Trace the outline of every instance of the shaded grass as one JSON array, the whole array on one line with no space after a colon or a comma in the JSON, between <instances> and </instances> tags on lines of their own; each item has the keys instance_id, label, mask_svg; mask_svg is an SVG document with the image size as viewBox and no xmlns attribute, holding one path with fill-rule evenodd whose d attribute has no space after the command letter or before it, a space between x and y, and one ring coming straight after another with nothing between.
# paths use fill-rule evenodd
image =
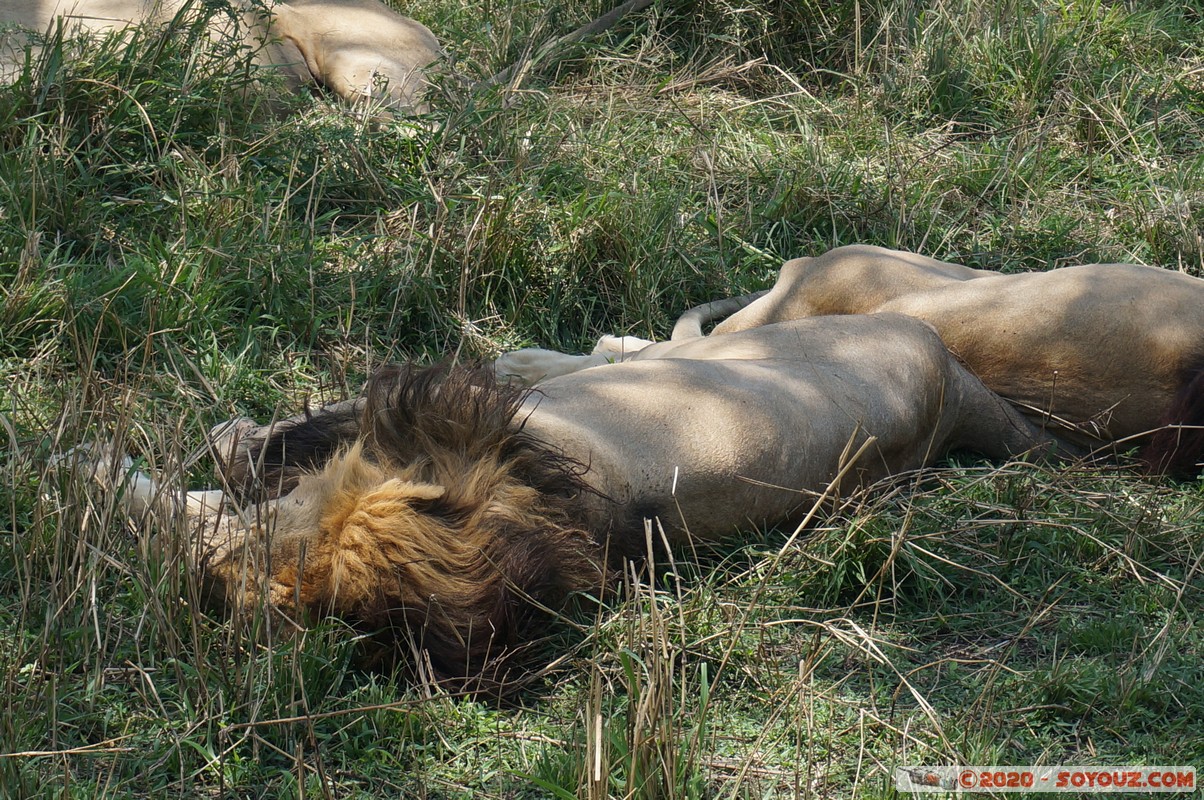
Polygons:
<instances>
[{"instance_id":1,"label":"shaded grass","mask_svg":"<svg viewBox=\"0 0 1204 800\"><path fill-rule=\"evenodd\" d=\"M1204 266L1204 94L1200 8L1190 3L905 2L745 3L666 3L539 70L525 92L472 92L445 78L432 119L372 128L313 98L290 98L281 113L240 92L254 76L179 32L147 32L134 46L88 45L85 58L50 61L0 95L0 492L2 701L0 796L887 796L894 764L993 763L1204 764L1200 549L1200 486L1151 484L1126 474L961 463L847 502L786 548L783 532L752 532L731 550L631 574L621 596L564 620L544 646L565 658L537 687L505 707L456 697L353 664L358 645L334 623L275 645L205 612L181 558L186 535L121 519L110 498L62 483L46 457L82 440L110 436L181 487L208 480L198 445L207 426L240 413L263 418L355 392L366 373L387 359L486 356L523 343L582 350L602 331L660 335L687 304L767 284L782 259L862 240L1009 272L1097 260L1140 261L1199 273ZM603 9L591 3L475 5L432 0L407 9L442 35L464 76L485 77L510 63L532 40L576 26Z\"/></svg>"}]
</instances>

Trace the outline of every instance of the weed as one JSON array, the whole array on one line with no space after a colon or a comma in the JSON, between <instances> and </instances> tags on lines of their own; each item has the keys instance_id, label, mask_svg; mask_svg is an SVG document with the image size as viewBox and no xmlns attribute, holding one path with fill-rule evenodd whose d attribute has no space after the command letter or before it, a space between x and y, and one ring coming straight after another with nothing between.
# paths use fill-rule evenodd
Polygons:
<instances>
[{"instance_id":1,"label":"weed","mask_svg":"<svg viewBox=\"0 0 1204 800\"><path fill-rule=\"evenodd\" d=\"M546 642L555 664L532 691L501 707L361 665L359 641L336 622L267 644L262 616L243 627L208 612L184 563L185 532L119 515L113 498L64 481L47 459L82 440L111 438L178 489L210 481L200 442L209 425L243 413L263 419L355 393L366 375L387 359L482 358L525 343L581 351L604 331L663 337L682 308L721 295L765 287L782 260L857 241L900 247L996 271L1044 269L1085 261L1134 261L1204 272L1204 36L1198 3L1017 0L663 2L535 69L521 88L471 89L531 47L606 10L597 3L416 1L405 9L437 31L451 55L429 119L371 126L305 96L268 109L244 54L180 28L85 44L53 33L43 56L0 94L0 589L0 797L240 796L886 797L894 765L953 763L1204 764L1199 484L1155 484L1127 473L958 462L826 509L797 537L757 530L719 554L675 554L602 605L582 604Z\"/></svg>"}]
</instances>

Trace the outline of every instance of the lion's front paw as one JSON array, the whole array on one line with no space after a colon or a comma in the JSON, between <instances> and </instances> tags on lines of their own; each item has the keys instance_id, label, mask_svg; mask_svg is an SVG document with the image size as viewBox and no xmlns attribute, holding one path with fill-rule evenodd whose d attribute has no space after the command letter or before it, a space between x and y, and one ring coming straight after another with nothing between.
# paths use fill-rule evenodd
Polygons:
<instances>
[{"instance_id":1,"label":"lion's front paw","mask_svg":"<svg viewBox=\"0 0 1204 800\"><path fill-rule=\"evenodd\" d=\"M119 452L113 445L93 442L79 445L51 458L51 467L69 470L74 478L85 481L94 481L106 488L113 489L125 483L134 472L134 463L129 456Z\"/></svg>"}]
</instances>

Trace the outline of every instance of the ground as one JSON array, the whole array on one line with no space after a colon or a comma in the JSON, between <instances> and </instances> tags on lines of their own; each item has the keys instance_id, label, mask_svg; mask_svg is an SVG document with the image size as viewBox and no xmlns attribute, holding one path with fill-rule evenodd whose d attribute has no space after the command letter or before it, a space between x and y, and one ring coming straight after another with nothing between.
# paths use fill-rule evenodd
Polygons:
<instances>
[{"instance_id":1,"label":"ground","mask_svg":"<svg viewBox=\"0 0 1204 800\"><path fill-rule=\"evenodd\" d=\"M427 118L375 126L308 95L273 106L220 46L194 47L182 32L147 32L135 41L58 50L0 97L0 461L0 675L0 795L18 797L606 797L889 797L894 766L949 764L1204 765L1204 637L1196 623L1204 590L1201 483L1141 479L1126 465L1093 468L987 463L965 456L822 511L806 531L753 531L727 549L657 564L599 607L584 600L548 632L549 668L531 688L501 703L454 695L359 663L360 643L334 623L276 644L201 610L176 531L130 525L104 495L65 484L47 463L54 450L100 436L115 437L142 463L199 487L211 478L199 446L209 425L239 414L265 418L354 392L373 367L392 359L480 358L523 344L584 351L601 332L664 337L676 313L695 302L767 286L783 260L855 241L909 249L976 267L1010 271L1124 260L1202 274L1204 259L1204 10L1198 2L887 0L790 3L664 0L582 46L537 63L515 89L474 87L525 52L607 10L598 3L417 0L401 9L434 29L450 52Z\"/></svg>"}]
</instances>

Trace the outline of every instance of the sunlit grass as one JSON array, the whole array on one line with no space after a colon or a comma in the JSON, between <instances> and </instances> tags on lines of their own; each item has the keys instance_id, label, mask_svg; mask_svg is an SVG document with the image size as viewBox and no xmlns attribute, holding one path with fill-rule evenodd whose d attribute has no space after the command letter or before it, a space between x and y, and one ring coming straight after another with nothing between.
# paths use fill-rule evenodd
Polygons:
<instances>
[{"instance_id":1,"label":"sunlit grass","mask_svg":"<svg viewBox=\"0 0 1204 800\"><path fill-rule=\"evenodd\" d=\"M361 644L335 623L274 643L204 609L181 557L187 538L161 524L131 525L103 494L63 481L48 457L87 439L111 438L178 488L210 480L201 437L210 424L244 413L262 419L354 393L372 368L390 359L478 358L527 343L579 351L605 331L664 336L676 313L692 303L766 285L783 259L861 240L1008 272L1111 259L1204 271L1204 27L1198 4L959 0L802 3L666 2L543 66L515 93L468 86L605 9L593 3L465 5L457 0L423 0L406 9L441 35L454 59L427 120L372 127L319 98L297 97L270 109L231 55L161 33L86 47L82 57L47 61L0 95L0 589L0 797L232 796L888 797L895 764L1204 764L1201 486L1138 480L1123 467L1086 471L965 461L846 500L786 547L788 532L752 532L727 550L634 571L602 606L581 602L543 644L559 661L531 687L502 704L457 696L361 663Z\"/></svg>"}]
</instances>

